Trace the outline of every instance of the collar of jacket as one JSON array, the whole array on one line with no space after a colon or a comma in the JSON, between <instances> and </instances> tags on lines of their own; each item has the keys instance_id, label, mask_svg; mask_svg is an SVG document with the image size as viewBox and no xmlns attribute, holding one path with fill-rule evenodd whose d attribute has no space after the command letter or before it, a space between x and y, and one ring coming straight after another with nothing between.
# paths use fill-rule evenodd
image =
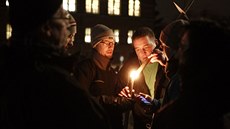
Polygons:
<instances>
[{"instance_id":1,"label":"collar of jacket","mask_svg":"<svg viewBox=\"0 0 230 129\"><path fill-rule=\"evenodd\" d=\"M98 67L103 70L105 70L109 67L110 61L110 59L99 54L98 52L94 51L93 56L93 60Z\"/></svg>"}]
</instances>

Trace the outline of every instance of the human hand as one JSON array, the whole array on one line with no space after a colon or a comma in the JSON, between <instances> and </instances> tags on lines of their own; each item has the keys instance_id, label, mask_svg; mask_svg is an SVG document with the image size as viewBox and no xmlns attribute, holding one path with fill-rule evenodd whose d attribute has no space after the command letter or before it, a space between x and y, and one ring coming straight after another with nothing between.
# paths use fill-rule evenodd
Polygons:
<instances>
[{"instance_id":1,"label":"human hand","mask_svg":"<svg viewBox=\"0 0 230 129\"><path fill-rule=\"evenodd\" d=\"M154 53L147 57L149 58L151 63L158 62L160 65L165 66L167 61L167 57L165 53L162 51L158 49L154 50Z\"/></svg>"},{"instance_id":2,"label":"human hand","mask_svg":"<svg viewBox=\"0 0 230 129\"><path fill-rule=\"evenodd\" d=\"M136 102L139 103L139 104L142 108L145 113L149 114L150 113L151 115L152 111L152 107L153 105L152 104L152 100L151 96L148 95L143 93L139 93L136 97Z\"/></svg>"},{"instance_id":3,"label":"human hand","mask_svg":"<svg viewBox=\"0 0 230 129\"><path fill-rule=\"evenodd\" d=\"M151 96L147 94L143 93L140 92L137 96L138 99L139 97L140 102L141 102L145 104L151 104L152 100Z\"/></svg>"},{"instance_id":4,"label":"human hand","mask_svg":"<svg viewBox=\"0 0 230 129\"><path fill-rule=\"evenodd\" d=\"M118 95L122 97L126 97L129 98L127 97L131 98L132 97L132 93L133 95L135 91L133 90L131 91L133 92L131 92L129 87L127 86L123 88Z\"/></svg>"}]
</instances>

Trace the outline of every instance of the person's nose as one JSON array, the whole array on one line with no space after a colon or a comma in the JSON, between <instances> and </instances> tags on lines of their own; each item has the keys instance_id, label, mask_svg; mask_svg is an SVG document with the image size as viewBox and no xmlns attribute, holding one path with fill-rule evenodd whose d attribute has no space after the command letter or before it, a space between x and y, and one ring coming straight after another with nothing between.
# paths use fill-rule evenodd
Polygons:
<instances>
[{"instance_id":1,"label":"person's nose","mask_svg":"<svg viewBox=\"0 0 230 129\"><path fill-rule=\"evenodd\" d=\"M147 52L147 51L144 47L142 50L143 54L145 54L146 56Z\"/></svg>"}]
</instances>

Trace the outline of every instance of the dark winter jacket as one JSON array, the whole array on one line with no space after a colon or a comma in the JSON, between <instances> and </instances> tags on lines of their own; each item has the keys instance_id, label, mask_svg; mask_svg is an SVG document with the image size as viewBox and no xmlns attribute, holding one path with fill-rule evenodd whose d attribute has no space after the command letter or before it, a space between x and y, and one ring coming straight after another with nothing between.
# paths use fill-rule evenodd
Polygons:
<instances>
[{"instance_id":1,"label":"dark winter jacket","mask_svg":"<svg viewBox=\"0 0 230 129\"><path fill-rule=\"evenodd\" d=\"M7 58L0 58L5 61L1 61L4 68L1 68L0 87L1 85L0 104L0 129L30 129L34 128L39 129L54 128L58 129L75 128L80 128L84 129L94 127L106 129L110 128L105 112L101 106L84 90L80 87L75 79L71 74L54 62L60 62L58 55L52 54L52 51L47 51L47 48L44 47L32 49L33 48L21 44L21 45L16 45L10 46L6 53L3 55ZM14 44L19 44L21 42L17 42Z\"/></svg>"},{"instance_id":2,"label":"dark winter jacket","mask_svg":"<svg viewBox=\"0 0 230 129\"><path fill-rule=\"evenodd\" d=\"M107 58L100 55L95 51L94 52L93 57L82 61L77 65L77 68L75 72L78 82L84 86L83 88L89 91L92 95L93 96L97 98L97 99L103 106L107 111L110 117L110 120L114 129L123 129L122 120L122 113L126 111L131 109L133 107L134 101L130 99L122 97L119 97L118 94L122 89L125 85L120 85L117 75L113 69L110 65L110 60Z\"/></svg>"}]
</instances>

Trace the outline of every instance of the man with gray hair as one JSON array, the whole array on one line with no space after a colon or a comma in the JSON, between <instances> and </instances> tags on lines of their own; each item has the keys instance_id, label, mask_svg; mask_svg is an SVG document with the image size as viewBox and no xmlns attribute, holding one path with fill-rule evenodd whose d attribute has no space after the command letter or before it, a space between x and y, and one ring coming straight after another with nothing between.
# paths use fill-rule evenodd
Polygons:
<instances>
[{"instance_id":1,"label":"man with gray hair","mask_svg":"<svg viewBox=\"0 0 230 129\"><path fill-rule=\"evenodd\" d=\"M87 128L96 127L102 129L106 129L110 128L106 115L103 109L89 94L89 93L81 88L73 76L66 70L57 63L65 60L62 59L64 53L67 34L67 26L68 19L66 11L62 8L62 0L20 0L9 0L9 9L10 23L13 30L11 38L4 54L5 58L1 58L1 62L4 62L0 72L0 84L1 88L0 99L0 128L5 129L35 129L57 128L61 129L72 128Z\"/></svg>"}]
</instances>

